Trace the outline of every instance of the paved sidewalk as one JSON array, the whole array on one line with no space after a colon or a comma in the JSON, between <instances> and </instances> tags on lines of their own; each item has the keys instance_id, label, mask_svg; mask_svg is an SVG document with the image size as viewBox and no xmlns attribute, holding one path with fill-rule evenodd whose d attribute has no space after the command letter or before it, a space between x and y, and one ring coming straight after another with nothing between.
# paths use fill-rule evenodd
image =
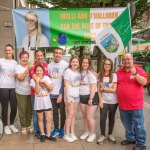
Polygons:
<instances>
[{"instance_id":1,"label":"paved sidewalk","mask_svg":"<svg viewBox=\"0 0 150 150\"><path fill-rule=\"evenodd\" d=\"M117 111L116 118L116 123L114 129L114 136L116 137L117 143L115 144L110 143L106 138L105 143L104 141L103 145L97 145L96 142L98 141L96 141L92 143L88 143L85 141L83 141L79 140L73 143L68 143L62 139L59 138L58 137L56 142L48 141L44 142L46 143L42 143L37 139L35 138L33 134L21 135L21 133L15 134L9 135L11 136L5 135L4 135L2 139L0 141L0 150L132 150L134 145L124 146L120 145L120 143L123 139L124 141L124 129L120 120L119 115L119 111ZM150 150L150 116L149 118L150 110L150 97L146 92L145 97L147 102L145 106L145 120L147 131L147 150ZM82 115L79 109L78 111L75 125L76 131L77 132L75 132L78 137L83 133L83 128ZM96 116L97 128L97 132L96 130L97 135L97 139L99 135L99 110L97 110ZM16 119L16 124L15 124L19 129L20 127L20 125L18 119Z\"/></svg>"}]
</instances>

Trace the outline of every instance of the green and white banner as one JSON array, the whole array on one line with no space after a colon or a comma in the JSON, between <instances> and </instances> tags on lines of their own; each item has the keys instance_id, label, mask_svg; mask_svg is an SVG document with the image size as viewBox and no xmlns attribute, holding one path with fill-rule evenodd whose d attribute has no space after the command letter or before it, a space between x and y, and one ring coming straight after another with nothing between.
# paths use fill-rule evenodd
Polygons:
<instances>
[{"instance_id":1,"label":"green and white banner","mask_svg":"<svg viewBox=\"0 0 150 150\"><path fill-rule=\"evenodd\" d=\"M13 16L15 32L16 35L17 47L23 47L27 48L30 47L44 47L65 46L81 46L96 45L96 38L100 32L121 15L125 8L89 8L91 9L86 8L87 9L32 9L13 9ZM126 23L120 30L126 30Z\"/></svg>"},{"instance_id":2,"label":"green and white banner","mask_svg":"<svg viewBox=\"0 0 150 150\"><path fill-rule=\"evenodd\" d=\"M113 60L118 56L121 51L125 49L125 48L128 44L131 39L132 35L130 19L130 15L129 10L127 7L121 14L118 18L117 18L106 28L101 32L98 35L96 39L96 42L99 47L106 56L108 58L109 58Z\"/></svg>"}]
</instances>

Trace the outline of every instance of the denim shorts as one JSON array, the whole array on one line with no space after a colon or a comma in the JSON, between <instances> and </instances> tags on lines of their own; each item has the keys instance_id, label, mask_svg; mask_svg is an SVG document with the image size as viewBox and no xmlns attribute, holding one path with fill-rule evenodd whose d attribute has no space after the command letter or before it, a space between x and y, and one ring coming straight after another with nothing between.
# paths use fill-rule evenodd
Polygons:
<instances>
[{"instance_id":1,"label":"denim shorts","mask_svg":"<svg viewBox=\"0 0 150 150\"><path fill-rule=\"evenodd\" d=\"M73 102L74 103L75 102L79 102L80 101L80 97L69 96L72 103ZM64 100L65 100L66 103L66 96Z\"/></svg>"}]
</instances>

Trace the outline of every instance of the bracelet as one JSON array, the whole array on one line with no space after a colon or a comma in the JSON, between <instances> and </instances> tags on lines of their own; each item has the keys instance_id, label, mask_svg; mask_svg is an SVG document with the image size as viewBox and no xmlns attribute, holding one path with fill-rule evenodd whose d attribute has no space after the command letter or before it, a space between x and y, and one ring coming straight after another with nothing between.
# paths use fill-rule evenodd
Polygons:
<instances>
[{"instance_id":1,"label":"bracelet","mask_svg":"<svg viewBox=\"0 0 150 150\"><path fill-rule=\"evenodd\" d=\"M89 99L89 101L92 101L94 99Z\"/></svg>"}]
</instances>

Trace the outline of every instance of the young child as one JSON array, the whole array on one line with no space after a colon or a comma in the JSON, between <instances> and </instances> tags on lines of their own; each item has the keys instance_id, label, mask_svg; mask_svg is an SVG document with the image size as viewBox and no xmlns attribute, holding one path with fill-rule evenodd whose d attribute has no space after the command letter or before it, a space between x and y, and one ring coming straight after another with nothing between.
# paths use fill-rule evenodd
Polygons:
<instances>
[{"instance_id":1,"label":"young child","mask_svg":"<svg viewBox=\"0 0 150 150\"><path fill-rule=\"evenodd\" d=\"M51 124L51 114L52 106L50 98L50 91L51 91L53 87L52 88L52 83L49 77L48 76L44 76L44 69L42 65L37 65L35 68L36 77L34 81L34 79L31 79L30 86L34 89L35 93L35 97L34 110L38 111L37 112L38 119L38 123L40 131L41 136L40 137L40 141L43 142L45 141L45 137L46 138L52 141L56 141L56 138L50 136ZM44 132L43 118L44 113L45 113L46 119L46 136Z\"/></svg>"},{"instance_id":2,"label":"young child","mask_svg":"<svg viewBox=\"0 0 150 150\"><path fill-rule=\"evenodd\" d=\"M70 61L69 66L69 68L65 71L64 76L64 83L65 87L64 92L65 102L67 115L65 123L65 136L63 137L64 139L65 140L69 142L73 142L78 139L77 138L74 133L75 116L77 109L79 101L79 88L81 76L79 70L79 58L77 56L73 56Z\"/></svg>"}]
</instances>

